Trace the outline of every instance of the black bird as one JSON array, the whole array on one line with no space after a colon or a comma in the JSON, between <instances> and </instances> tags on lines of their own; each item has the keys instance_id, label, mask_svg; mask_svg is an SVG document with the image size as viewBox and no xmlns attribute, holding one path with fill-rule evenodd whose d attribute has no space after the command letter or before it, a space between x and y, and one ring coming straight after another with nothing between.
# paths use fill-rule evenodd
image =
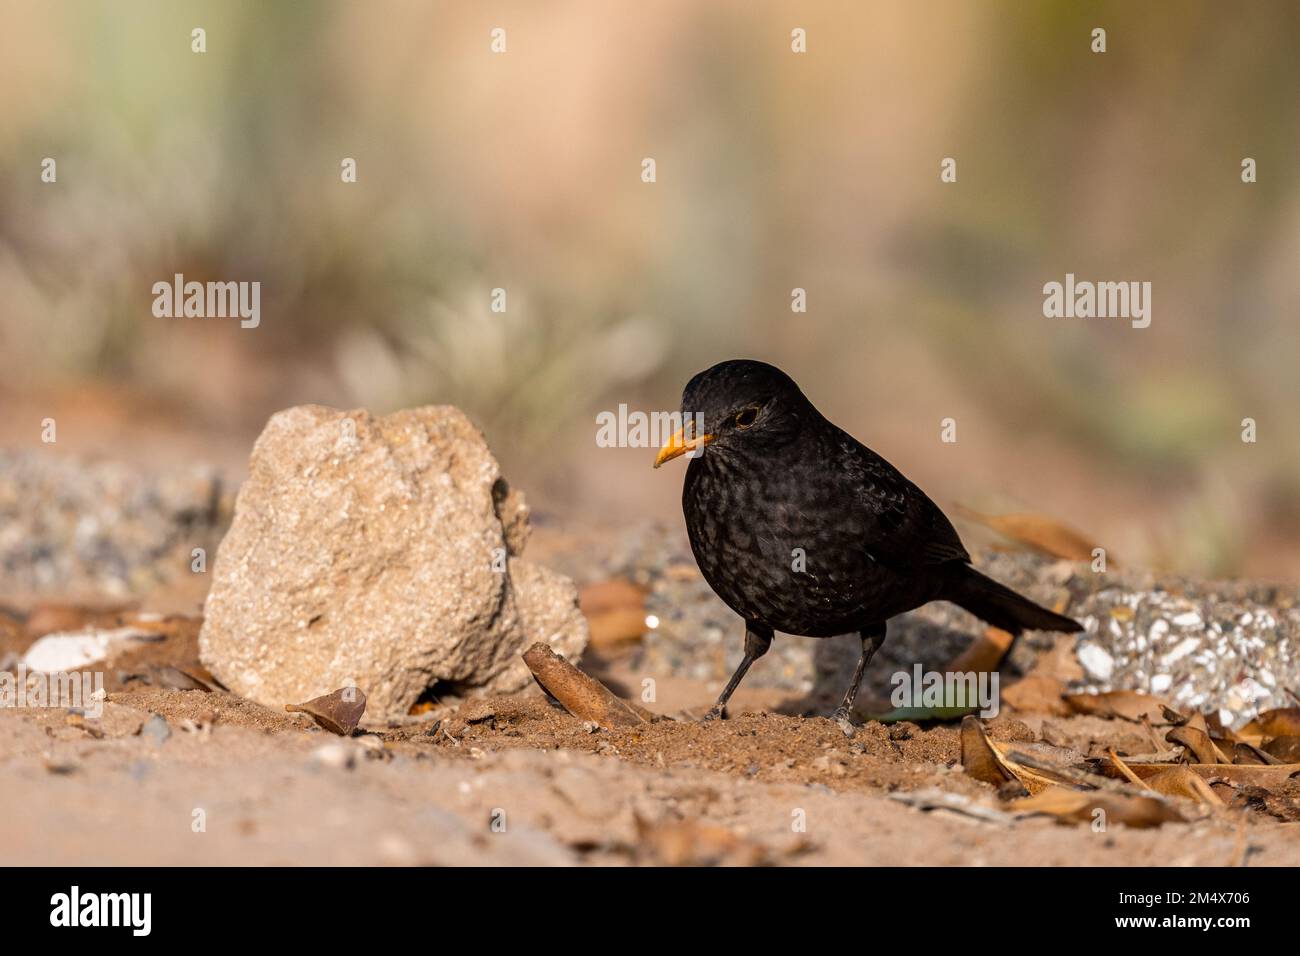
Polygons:
<instances>
[{"instance_id":1,"label":"black bird","mask_svg":"<svg viewBox=\"0 0 1300 956\"><path fill-rule=\"evenodd\" d=\"M863 648L851 683L833 718L846 728L865 669L885 638L887 619L935 600L950 601L1015 636L1025 629L1073 632L1083 629L1076 621L1041 607L975 570L954 528L938 506L888 462L822 416L789 376L771 365L751 360L730 360L698 373L686 386L682 399L683 427L659 451L654 467L686 453L691 456L684 484L683 508L692 550L705 579L726 604L746 621L745 657L705 719L720 717L728 700L753 662L769 650L774 630L815 638L857 632Z\"/></svg>"}]
</instances>

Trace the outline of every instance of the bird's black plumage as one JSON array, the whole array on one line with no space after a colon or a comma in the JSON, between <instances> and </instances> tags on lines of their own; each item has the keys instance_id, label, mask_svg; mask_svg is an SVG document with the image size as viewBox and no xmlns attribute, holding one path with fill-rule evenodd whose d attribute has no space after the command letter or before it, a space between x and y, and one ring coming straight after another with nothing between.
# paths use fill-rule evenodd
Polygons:
<instances>
[{"instance_id":1,"label":"bird's black plumage","mask_svg":"<svg viewBox=\"0 0 1300 956\"><path fill-rule=\"evenodd\" d=\"M1025 629L1081 630L1075 621L1041 607L975 571L955 529L940 509L896 468L823 417L789 376L769 364L733 359L696 374L683 391L682 410L688 421L699 421L699 434L683 436L695 445L684 482L683 507L692 549L703 575L720 597L747 622L746 657L711 714L718 715L751 662L767 650L774 630L819 638L857 631L862 636L863 654L855 680L837 716L846 721L864 668L884 637L886 619L934 600L950 600L1013 634Z\"/></svg>"}]
</instances>

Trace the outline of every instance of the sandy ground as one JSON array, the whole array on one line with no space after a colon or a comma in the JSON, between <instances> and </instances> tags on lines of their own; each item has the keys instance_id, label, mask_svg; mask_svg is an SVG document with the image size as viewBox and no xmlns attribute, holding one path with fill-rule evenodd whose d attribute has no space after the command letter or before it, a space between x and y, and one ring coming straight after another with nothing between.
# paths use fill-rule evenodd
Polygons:
<instances>
[{"instance_id":1,"label":"sandy ground","mask_svg":"<svg viewBox=\"0 0 1300 956\"><path fill-rule=\"evenodd\" d=\"M957 726L867 723L850 740L828 719L791 715L788 691L741 691L728 721L702 724L688 718L709 702L718 688L686 680L661 682L654 709L675 718L628 730L592 730L540 693L442 705L409 723L341 738L318 728L305 717L278 712L216 690L176 689L188 681L170 666L193 670L198 619L176 616L156 625L166 639L128 651L110 663L103 714L93 719L58 709L0 709L0 845L8 864L479 864L610 865L638 864L1283 865L1300 864L1300 826L1258 809L1229 807L1156 828L1094 827L1005 814L993 787L963 772ZM1085 716L1055 717L1048 735L1067 751L1103 737L1137 752L1147 746L1138 727ZM1043 716L1003 714L989 723L990 738L1046 750ZM616 689L631 679L618 656L588 660L587 667ZM1300 794L1300 780L1279 798L1290 806ZM9 621L7 650L23 642Z\"/></svg>"}]
</instances>

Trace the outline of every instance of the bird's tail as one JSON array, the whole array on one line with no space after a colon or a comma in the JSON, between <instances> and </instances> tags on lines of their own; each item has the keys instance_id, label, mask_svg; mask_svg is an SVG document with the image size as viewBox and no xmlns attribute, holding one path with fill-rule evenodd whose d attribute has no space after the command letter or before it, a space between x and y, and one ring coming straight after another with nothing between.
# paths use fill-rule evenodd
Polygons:
<instances>
[{"instance_id":1,"label":"bird's tail","mask_svg":"<svg viewBox=\"0 0 1300 956\"><path fill-rule=\"evenodd\" d=\"M1067 632L1079 632L1084 629L1077 621L1040 606L965 564L955 566L956 570L940 598L956 604L992 625L1016 636L1024 630L1041 630Z\"/></svg>"}]
</instances>

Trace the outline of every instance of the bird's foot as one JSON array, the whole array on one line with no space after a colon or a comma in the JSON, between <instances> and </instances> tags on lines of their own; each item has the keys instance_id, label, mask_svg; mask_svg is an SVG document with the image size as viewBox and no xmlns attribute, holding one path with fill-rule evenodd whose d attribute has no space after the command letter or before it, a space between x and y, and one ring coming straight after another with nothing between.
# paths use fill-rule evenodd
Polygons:
<instances>
[{"instance_id":1,"label":"bird's foot","mask_svg":"<svg viewBox=\"0 0 1300 956\"><path fill-rule=\"evenodd\" d=\"M852 738L856 731L856 726L852 723L849 710L843 707L840 707L835 710L830 719L837 724L846 737Z\"/></svg>"},{"instance_id":2,"label":"bird's foot","mask_svg":"<svg viewBox=\"0 0 1300 956\"><path fill-rule=\"evenodd\" d=\"M715 705L701 718L701 722L708 722L723 719L725 709L725 705Z\"/></svg>"}]
</instances>

